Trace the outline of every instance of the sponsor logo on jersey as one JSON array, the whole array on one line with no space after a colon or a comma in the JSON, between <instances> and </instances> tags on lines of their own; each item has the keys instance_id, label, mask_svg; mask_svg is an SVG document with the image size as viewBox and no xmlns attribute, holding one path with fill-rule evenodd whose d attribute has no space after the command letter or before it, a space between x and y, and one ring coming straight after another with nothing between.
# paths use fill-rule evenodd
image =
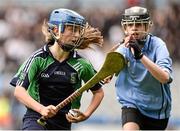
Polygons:
<instances>
[{"instance_id":1,"label":"sponsor logo on jersey","mask_svg":"<svg viewBox=\"0 0 180 131\"><path fill-rule=\"evenodd\" d=\"M55 71L54 74L57 75L61 75L65 76L66 74L66 72L62 71Z\"/></svg>"},{"instance_id":2,"label":"sponsor logo on jersey","mask_svg":"<svg viewBox=\"0 0 180 131\"><path fill-rule=\"evenodd\" d=\"M43 73L42 72L41 77L45 78L49 78L49 74Z\"/></svg>"}]
</instances>

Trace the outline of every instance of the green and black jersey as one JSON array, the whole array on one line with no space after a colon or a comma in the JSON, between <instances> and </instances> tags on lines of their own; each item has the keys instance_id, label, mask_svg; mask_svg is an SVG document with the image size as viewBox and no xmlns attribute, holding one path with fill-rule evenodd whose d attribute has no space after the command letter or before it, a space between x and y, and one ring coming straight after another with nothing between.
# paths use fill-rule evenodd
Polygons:
<instances>
[{"instance_id":1,"label":"green and black jersey","mask_svg":"<svg viewBox=\"0 0 180 131\"><path fill-rule=\"evenodd\" d=\"M19 69L17 73L11 81L10 84L14 86L20 86L25 87L31 97L40 103L46 106L49 105L56 105L60 102L62 101L75 91L77 89L81 87L82 81L86 82L87 81L92 77L94 76L96 72L91 64L85 59L79 56L75 51L70 53L70 57L66 60L62 62L60 62L53 58L53 57L49 49L49 45L48 44L43 47L35 52L33 54L27 61L25 61ZM80 101L81 97L79 97L72 103L71 103L62 109L61 112L67 112L71 107L74 108L79 108L80 106ZM102 87L100 83L99 83L90 89L93 90L97 90Z\"/></svg>"}]
</instances>

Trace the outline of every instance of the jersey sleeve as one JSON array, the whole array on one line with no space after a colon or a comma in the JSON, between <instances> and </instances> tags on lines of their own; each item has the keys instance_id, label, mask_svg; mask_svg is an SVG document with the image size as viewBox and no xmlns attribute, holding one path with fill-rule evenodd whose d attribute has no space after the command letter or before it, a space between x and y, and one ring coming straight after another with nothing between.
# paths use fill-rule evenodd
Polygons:
<instances>
[{"instance_id":1,"label":"jersey sleeve","mask_svg":"<svg viewBox=\"0 0 180 131\"><path fill-rule=\"evenodd\" d=\"M16 74L12 79L10 82L11 85L14 86L21 86L25 88L26 89L28 89L29 84L31 83L31 80L32 82L36 74L38 69L38 65L36 61L36 58L34 57L30 57L29 59L22 64Z\"/></svg>"},{"instance_id":2,"label":"jersey sleeve","mask_svg":"<svg viewBox=\"0 0 180 131\"><path fill-rule=\"evenodd\" d=\"M127 60L128 55L127 54L127 48L122 45L121 45L114 51L117 52L123 55L126 60Z\"/></svg>"},{"instance_id":3,"label":"jersey sleeve","mask_svg":"<svg viewBox=\"0 0 180 131\"><path fill-rule=\"evenodd\" d=\"M172 61L169 55L169 53L167 48L164 42L162 45L158 46L158 48L156 50L156 64L158 65L163 69L169 73L170 79L169 78L169 83L171 82L173 78L172 77Z\"/></svg>"}]
</instances>

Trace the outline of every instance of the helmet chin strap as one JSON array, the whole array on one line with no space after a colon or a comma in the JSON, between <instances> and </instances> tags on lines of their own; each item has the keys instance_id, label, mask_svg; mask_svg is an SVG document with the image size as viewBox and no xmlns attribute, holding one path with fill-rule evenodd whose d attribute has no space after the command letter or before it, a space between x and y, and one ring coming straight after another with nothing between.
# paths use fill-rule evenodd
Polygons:
<instances>
[{"instance_id":1,"label":"helmet chin strap","mask_svg":"<svg viewBox=\"0 0 180 131\"><path fill-rule=\"evenodd\" d=\"M64 50L62 51L69 52L75 49L76 48L72 45L68 44L63 44L59 42L58 41L58 45Z\"/></svg>"}]
</instances>

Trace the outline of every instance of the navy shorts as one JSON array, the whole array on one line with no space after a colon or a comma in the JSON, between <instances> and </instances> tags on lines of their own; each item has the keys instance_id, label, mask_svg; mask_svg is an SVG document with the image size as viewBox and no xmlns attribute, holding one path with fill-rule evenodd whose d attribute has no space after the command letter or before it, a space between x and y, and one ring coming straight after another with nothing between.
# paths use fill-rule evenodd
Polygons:
<instances>
[{"instance_id":1,"label":"navy shorts","mask_svg":"<svg viewBox=\"0 0 180 131\"><path fill-rule=\"evenodd\" d=\"M133 122L138 124L140 128L140 130L165 130L167 126L169 118L165 119L154 119L146 116L141 113L138 109L132 108L123 107L122 110L122 126L128 122Z\"/></svg>"},{"instance_id":2,"label":"navy shorts","mask_svg":"<svg viewBox=\"0 0 180 131\"><path fill-rule=\"evenodd\" d=\"M24 117L23 120L22 130L46 130L46 127L44 127L38 124L37 121L38 118L34 117Z\"/></svg>"},{"instance_id":3,"label":"navy shorts","mask_svg":"<svg viewBox=\"0 0 180 131\"><path fill-rule=\"evenodd\" d=\"M46 121L47 123L45 127L42 126L37 123L37 120L42 116L36 112L32 110L28 109L26 113L23 118L23 124L21 129L24 130L71 130L71 123L68 122L66 118L64 113L54 116L56 117L50 118Z\"/></svg>"}]
</instances>

